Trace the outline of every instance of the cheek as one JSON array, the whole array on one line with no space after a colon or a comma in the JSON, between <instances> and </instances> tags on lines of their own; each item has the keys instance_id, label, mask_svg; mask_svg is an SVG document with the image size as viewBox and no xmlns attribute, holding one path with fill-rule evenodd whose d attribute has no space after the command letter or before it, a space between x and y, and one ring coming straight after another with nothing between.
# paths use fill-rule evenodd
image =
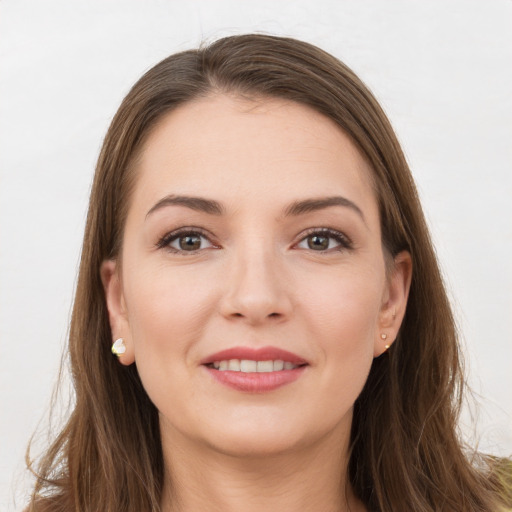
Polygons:
<instances>
[{"instance_id":1,"label":"cheek","mask_svg":"<svg viewBox=\"0 0 512 512\"><path fill-rule=\"evenodd\" d=\"M357 339L375 329L381 305L384 284L383 273L376 272L373 267L369 266L365 268L344 268L339 272L335 273L317 274L310 286L306 285L301 294L301 303L312 319L316 319L315 323L323 325L326 330L332 329L334 335L357 327Z\"/></svg>"},{"instance_id":2,"label":"cheek","mask_svg":"<svg viewBox=\"0 0 512 512\"><path fill-rule=\"evenodd\" d=\"M315 285L303 289L300 315L304 320L304 328L311 339L316 339L319 356L332 371L343 367L343 375L358 378L361 373L365 374L373 359L375 338L381 304L384 281L383 273L376 272L372 265L362 269L348 268L335 275L316 276Z\"/></svg>"},{"instance_id":3,"label":"cheek","mask_svg":"<svg viewBox=\"0 0 512 512\"><path fill-rule=\"evenodd\" d=\"M201 284L210 282L190 273L166 268L156 268L152 267L146 271L139 269L137 273L133 273L130 284L125 288L129 321L136 352L149 348L156 349L160 352L185 350L188 344L198 337L204 326L205 319L209 314L213 306L212 296L214 287Z\"/></svg>"},{"instance_id":4,"label":"cheek","mask_svg":"<svg viewBox=\"0 0 512 512\"><path fill-rule=\"evenodd\" d=\"M131 279L125 288L125 292L129 323L129 329L139 376L148 395L160 411L179 410L192 400L190 383L196 369L195 361L191 359L191 349L203 335L215 301L211 298L213 287L200 284L203 280L193 278L186 272L155 266L147 270L140 267L130 274Z\"/></svg>"}]
</instances>

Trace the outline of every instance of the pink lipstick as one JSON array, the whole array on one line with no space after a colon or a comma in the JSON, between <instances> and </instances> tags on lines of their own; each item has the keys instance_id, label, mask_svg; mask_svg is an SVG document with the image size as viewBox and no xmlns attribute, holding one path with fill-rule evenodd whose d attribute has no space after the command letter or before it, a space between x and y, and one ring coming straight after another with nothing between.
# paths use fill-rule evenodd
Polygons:
<instances>
[{"instance_id":1,"label":"pink lipstick","mask_svg":"<svg viewBox=\"0 0 512 512\"><path fill-rule=\"evenodd\" d=\"M308 365L306 360L291 352L273 347L254 348L246 347L235 347L209 355L200 362L203 366L216 381L239 391L258 393L271 391L294 381L300 377Z\"/></svg>"}]
</instances>

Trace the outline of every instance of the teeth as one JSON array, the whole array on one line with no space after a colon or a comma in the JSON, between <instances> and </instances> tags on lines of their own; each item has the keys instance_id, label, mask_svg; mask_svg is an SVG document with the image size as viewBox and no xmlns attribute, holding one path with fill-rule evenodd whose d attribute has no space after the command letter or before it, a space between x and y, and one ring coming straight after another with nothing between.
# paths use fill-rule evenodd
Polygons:
<instances>
[{"instance_id":1,"label":"teeth","mask_svg":"<svg viewBox=\"0 0 512 512\"><path fill-rule=\"evenodd\" d=\"M274 361L273 362L273 369L274 371L278 371L283 370L284 366L284 362L281 360L276 360Z\"/></svg>"},{"instance_id":2,"label":"teeth","mask_svg":"<svg viewBox=\"0 0 512 512\"><path fill-rule=\"evenodd\" d=\"M257 372L257 362L252 360L241 360L240 363L240 371L245 372Z\"/></svg>"},{"instance_id":3,"label":"teeth","mask_svg":"<svg viewBox=\"0 0 512 512\"><path fill-rule=\"evenodd\" d=\"M282 360L270 360L264 361L244 360L233 359L229 360L213 361L213 367L221 371L238 371L246 373L250 373L261 372L261 373L285 370L291 370L299 366L290 362L286 362Z\"/></svg>"},{"instance_id":4,"label":"teeth","mask_svg":"<svg viewBox=\"0 0 512 512\"><path fill-rule=\"evenodd\" d=\"M273 361L271 360L269 361L258 361L257 364L257 371L260 372L272 372L273 370Z\"/></svg>"},{"instance_id":5,"label":"teeth","mask_svg":"<svg viewBox=\"0 0 512 512\"><path fill-rule=\"evenodd\" d=\"M240 361L236 359L234 359L228 361L228 370L233 371L240 371Z\"/></svg>"}]
</instances>

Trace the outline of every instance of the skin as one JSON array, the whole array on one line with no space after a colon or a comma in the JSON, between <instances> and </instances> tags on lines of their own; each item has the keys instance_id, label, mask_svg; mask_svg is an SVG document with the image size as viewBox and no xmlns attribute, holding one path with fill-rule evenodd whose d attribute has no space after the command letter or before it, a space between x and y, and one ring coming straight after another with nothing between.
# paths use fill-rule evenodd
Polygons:
<instances>
[{"instance_id":1,"label":"skin","mask_svg":"<svg viewBox=\"0 0 512 512\"><path fill-rule=\"evenodd\" d=\"M349 138L330 120L307 107L283 100L238 98L220 93L186 104L164 117L149 136L138 164L138 175L126 220L121 261L105 261L101 269L114 339L123 336L127 350L119 359L124 366L135 362L145 389L159 411L167 481L162 505L164 510L297 510L365 510L344 483L354 400L362 390L374 357L378 357L396 337L405 309L411 274L411 256L401 252L386 273L386 256L383 252L377 203L371 181L371 169ZM234 346L270 346L291 351L309 362L300 379L268 393L243 393L216 382L199 362L208 355ZM174 204L155 206L166 196L198 196L219 202L224 213L217 215ZM292 202L340 195L357 206L334 205L297 215L283 214ZM163 236L182 227L202 228L204 237L194 239L199 249L187 252L176 238L166 246L158 245ZM327 227L343 234L342 243L333 238L323 239L320 249L309 231Z\"/></svg>"}]
</instances>

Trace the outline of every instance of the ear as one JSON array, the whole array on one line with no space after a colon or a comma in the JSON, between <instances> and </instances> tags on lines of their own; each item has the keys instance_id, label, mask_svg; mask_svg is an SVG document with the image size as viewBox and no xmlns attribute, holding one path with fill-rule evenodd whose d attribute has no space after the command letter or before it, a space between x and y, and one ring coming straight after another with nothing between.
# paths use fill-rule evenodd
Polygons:
<instances>
[{"instance_id":1,"label":"ear","mask_svg":"<svg viewBox=\"0 0 512 512\"><path fill-rule=\"evenodd\" d=\"M389 274L380 312L379 316L375 342L374 347L374 357L378 357L387 350L395 340L397 336L405 314L409 292L412 276L412 259L410 253L406 251L402 251L395 257Z\"/></svg>"},{"instance_id":2,"label":"ear","mask_svg":"<svg viewBox=\"0 0 512 512\"><path fill-rule=\"evenodd\" d=\"M105 260L102 264L100 270L101 279L103 284L108 312L110 325L113 338L112 343L117 339L122 337L127 350L119 356L119 361L124 365L130 365L135 361L134 354L133 345L130 338L130 332L126 306L124 298L120 270L115 260Z\"/></svg>"}]
</instances>

